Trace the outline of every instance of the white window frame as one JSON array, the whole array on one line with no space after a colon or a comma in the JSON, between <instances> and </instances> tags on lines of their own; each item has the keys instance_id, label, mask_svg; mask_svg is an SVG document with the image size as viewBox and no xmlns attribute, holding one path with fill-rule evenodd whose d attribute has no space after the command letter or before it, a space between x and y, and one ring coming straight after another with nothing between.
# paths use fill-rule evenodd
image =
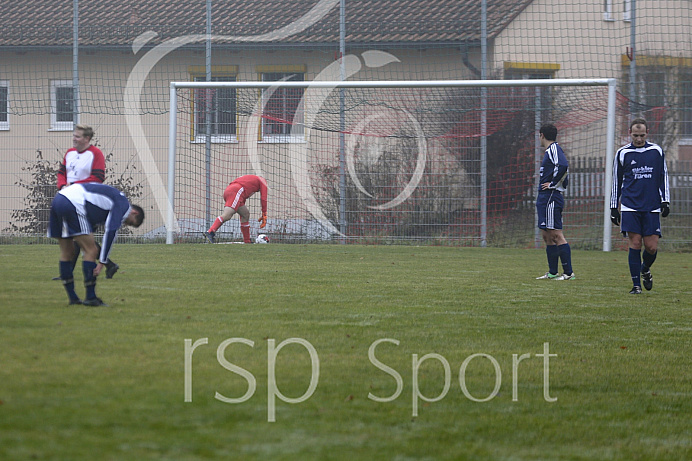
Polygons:
<instances>
[{"instance_id":1,"label":"white window frame","mask_svg":"<svg viewBox=\"0 0 692 461\"><path fill-rule=\"evenodd\" d=\"M603 20L606 21L610 22L615 21L615 19L613 15L613 0L603 0L604 2L603 16Z\"/></svg>"},{"instance_id":2,"label":"white window frame","mask_svg":"<svg viewBox=\"0 0 692 461\"><path fill-rule=\"evenodd\" d=\"M234 133L224 134L211 134L211 143L238 143L237 134L238 127L237 100L237 90L236 89L235 104L235 115L236 121ZM197 105L201 103L197 99L196 93L193 93L193 102L194 106L193 113L193 136L192 143L206 143L206 133L201 133L197 132L198 121L197 118ZM234 82L237 81L237 75L233 74L234 75L212 75L212 81L230 81ZM193 81L205 81L203 77L194 74ZM217 80L221 78L231 79L233 80ZM194 92L199 90L191 90Z\"/></svg>"},{"instance_id":3,"label":"white window frame","mask_svg":"<svg viewBox=\"0 0 692 461\"><path fill-rule=\"evenodd\" d=\"M631 0L623 0L623 21L628 22L632 21L631 20L631 6L632 8Z\"/></svg>"},{"instance_id":4,"label":"white window frame","mask_svg":"<svg viewBox=\"0 0 692 461\"><path fill-rule=\"evenodd\" d=\"M72 131L75 125L79 123L78 119L75 122L73 114L73 120L69 121L57 121L57 88L70 88L74 89L72 80L51 80L50 85L51 108L50 121L50 131Z\"/></svg>"},{"instance_id":5,"label":"white window frame","mask_svg":"<svg viewBox=\"0 0 692 461\"><path fill-rule=\"evenodd\" d=\"M262 120L261 127L260 139L259 143L305 143L305 138L304 127L303 125L305 113L303 105L304 99L304 89L303 94L294 114L294 122L298 122L292 126L297 129L297 133L292 129L290 134L269 134L265 133L265 120ZM263 77L267 74L284 74L284 77L279 81L286 81L291 75L302 74L304 82L307 74L303 72L276 70L278 71L268 71L260 73L260 81L265 81ZM267 102L267 93L272 94L272 89L261 90L262 106L264 108Z\"/></svg>"},{"instance_id":6,"label":"white window frame","mask_svg":"<svg viewBox=\"0 0 692 461\"><path fill-rule=\"evenodd\" d=\"M0 87L6 89L7 94L6 103L5 107L0 108L0 110L6 114L7 120L0 120L0 131L6 131L10 129L10 86L8 81L4 80L0 80Z\"/></svg>"}]
</instances>

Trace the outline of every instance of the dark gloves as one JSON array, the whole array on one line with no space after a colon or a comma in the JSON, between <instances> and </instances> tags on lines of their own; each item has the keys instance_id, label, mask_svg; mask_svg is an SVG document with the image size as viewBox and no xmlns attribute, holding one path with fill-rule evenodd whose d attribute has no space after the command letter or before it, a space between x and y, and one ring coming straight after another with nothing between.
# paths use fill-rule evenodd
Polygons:
<instances>
[{"instance_id":1,"label":"dark gloves","mask_svg":"<svg viewBox=\"0 0 692 461\"><path fill-rule=\"evenodd\" d=\"M661 216L664 217L664 218L668 216L670 212L670 207L669 203L665 202L664 201L661 205Z\"/></svg>"}]
</instances>

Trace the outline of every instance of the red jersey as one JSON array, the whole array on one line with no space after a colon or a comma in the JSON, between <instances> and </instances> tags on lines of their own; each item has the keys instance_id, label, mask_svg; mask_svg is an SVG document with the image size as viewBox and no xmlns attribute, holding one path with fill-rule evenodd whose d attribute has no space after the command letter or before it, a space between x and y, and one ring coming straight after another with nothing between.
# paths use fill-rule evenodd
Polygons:
<instances>
[{"instance_id":1,"label":"red jersey","mask_svg":"<svg viewBox=\"0 0 692 461\"><path fill-rule=\"evenodd\" d=\"M244 201L255 193L259 191L261 195L260 199L261 203L262 212L267 213L267 187L266 180L262 177L254 175L244 175L232 181L231 185L240 185L243 189L241 200L244 204Z\"/></svg>"},{"instance_id":2,"label":"red jersey","mask_svg":"<svg viewBox=\"0 0 692 461\"><path fill-rule=\"evenodd\" d=\"M90 145L85 151L79 152L74 148L69 149L65 155L57 174L57 188L60 189L68 184L97 182L102 184L105 179L105 159L101 150L94 146Z\"/></svg>"}]
</instances>

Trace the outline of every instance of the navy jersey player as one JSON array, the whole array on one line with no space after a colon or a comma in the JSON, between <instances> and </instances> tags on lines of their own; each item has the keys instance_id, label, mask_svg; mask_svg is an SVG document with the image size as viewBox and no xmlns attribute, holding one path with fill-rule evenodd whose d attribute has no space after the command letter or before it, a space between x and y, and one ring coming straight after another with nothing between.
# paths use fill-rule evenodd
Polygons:
<instances>
[{"instance_id":1,"label":"navy jersey player","mask_svg":"<svg viewBox=\"0 0 692 461\"><path fill-rule=\"evenodd\" d=\"M54 198L51 205L48 236L59 240L60 254L60 276L69 298L70 304L83 304L91 306L105 305L95 294L96 278L107 261L113 244L122 225L140 226L144 218L144 213L141 207L130 204L127 198L118 190L110 186L98 183L83 183L63 187ZM73 251L73 239L83 250L83 269L86 297L84 301L80 300L74 289L73 268L71 262ZM96 225L104 225L104 234L100 251L94 239L93 230Z\"/></svg>"},{"instance_id":2,"label":"navy jersey player","mask_svg":"<svg viewBox=\"0 0 692 461\"><path fill-rule=\"evenodd\" d=\"M650 269L657 256L658 241L661 236L660 216L667 217L670 211L670 204L668 176L664 153L661 147L653 143L647 142L648 128L646 120L639 118L631 122L629 130L631 142L618 150L614 160L613 171L613 181L610 200L611 218L613 224L621 226L621 231L628 237L629 251L628 260L633 286L630 294L640 294L642 283L647 290L652 290L653 279ZM641 251L643 243L645 250L642 258Z\"/></svg>"},{"instance_id":3,"label":"navy jersey player","mask_svg":"<svg viewBox=\"0 0 692 461\"><path fill-rule=\"evenodd\" d=\"M568 184L568 161L561 147L556 141L558 129L552 124L544 124L539 131L541 146L546 149L540 169L539 189L536 203L538 222L546 248L549 271L536 279L569 280L575 279L571 261L571 249L563 234L562 212L564 207L564 198L563 194ZM558 275L558 261L562 264L563 274Z\"/></svg>"}]
</instances>

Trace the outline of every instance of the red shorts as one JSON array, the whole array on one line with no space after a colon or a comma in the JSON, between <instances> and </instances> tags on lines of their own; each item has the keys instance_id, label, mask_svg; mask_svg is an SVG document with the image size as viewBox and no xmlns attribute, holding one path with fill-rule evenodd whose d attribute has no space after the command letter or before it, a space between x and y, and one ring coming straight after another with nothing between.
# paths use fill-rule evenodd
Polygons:
<instances>
[{"instance_id":1,"label":"red shorts","mask_svg":"<svg viewBox=\"0 0 692 461\"><path fill-rule=\"evenodd\" d=\"M239 184L231 183L225 190L223 196L225 203L225 207L230 207L237 211L238 208L245 205L245 191L244 187Z\"/></svg>"}]
</instances>

